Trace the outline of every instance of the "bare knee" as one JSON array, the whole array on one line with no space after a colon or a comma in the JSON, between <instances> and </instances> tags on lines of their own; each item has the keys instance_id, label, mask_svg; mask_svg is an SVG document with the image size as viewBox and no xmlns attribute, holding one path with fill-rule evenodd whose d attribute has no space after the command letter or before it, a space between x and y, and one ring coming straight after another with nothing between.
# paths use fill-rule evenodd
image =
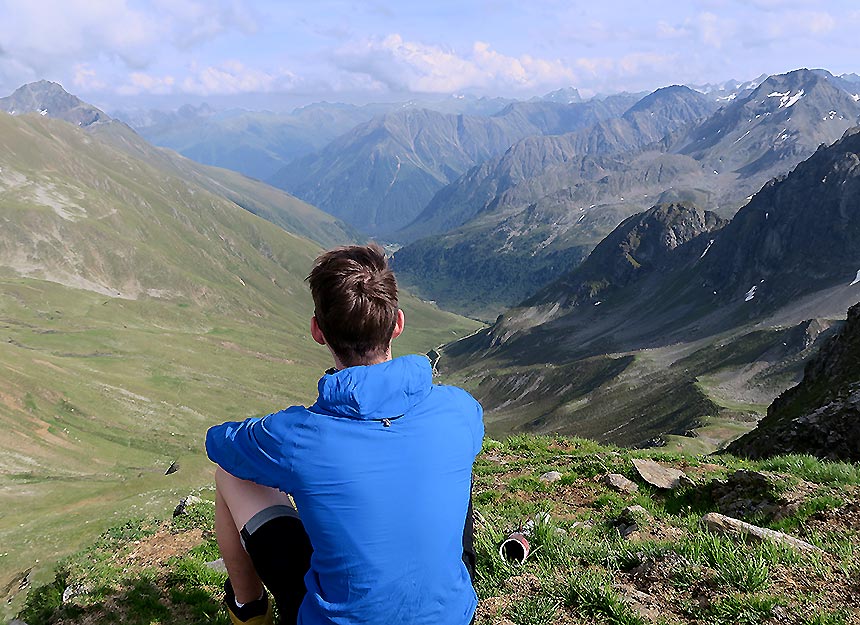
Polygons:
<instances>
[{"instance_id":1,"label":"bare knee","mask_svg":"<svg viewBox=\"0 0 860 625\"><path fill-rule=\"evenodd\" d=\"M238 478L219 467L215 471L216 499L220 499L229 510L237 528L241 528L256 514L262 510L275 505L291 505L289 498L282 492L276 489Z\"/></svg>"}]
</instances>

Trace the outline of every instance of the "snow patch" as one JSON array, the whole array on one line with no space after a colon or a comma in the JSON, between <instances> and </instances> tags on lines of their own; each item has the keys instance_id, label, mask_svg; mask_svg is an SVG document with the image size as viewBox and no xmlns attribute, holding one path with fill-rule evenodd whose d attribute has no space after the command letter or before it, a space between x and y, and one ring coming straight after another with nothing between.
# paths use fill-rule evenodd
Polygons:
<instances>
[{"instance_id":1,"label":"snow patch","mask_svg":"<svg viewBox=\"0 0 860 625\"><path fill-rule=\"evenodd\" d=\"M703 253L701 254L700 259L704 257L708 252L714 242L712 238L709 242L709 243Z\"/></svg>"},{"instance_id":2,"label":"snow patch","mask_svg":"<svg viewBox=\"0 0 860 625\"><path fill-rule=\"evenodd\" d=\"M749 129L744 135L735 140L733 144L735 144L739 142L751 133L751 132Z\"/></svg>"},{"instance_id":3,"label":"snow patch","mask_svg":"<svg viewBox=\"0 0 860 625\"><path fill-rule=\"evenodd\" d=\"M750 289L745 295L745 302L748 302L754 299L758 285L753 285Z\"/></svg>"},{"instance_id":4,"label":"snow patch","mask_svg":"<svg viewBox=\"0 0 860 625\"><path fill-rule=\"evenodd\" d=\"M401 161L399 155L395 155L396 161L397 161L395 170L393 178L387 187L389 191L393 186L397 180L401 167Z\"/></svg>"},{"instance_id":5,"label":"snow patch","mask_svg":"<svg viewBox=\"0 0 860 625\"><path fill-rule=\"evenodd\" d=\"M774 91L775 92L769 93L767 97L780 97L780 98L788 96L790 92L791 91L783 93Z\"/></svg>"},{"instance_id":6,"label":"snow patch","mask_svg":"<svg viewBox=\"0 0 860 625\"><path fill-rule=\"evenodd\" d=\"M790 97L786 95L781 98L779 108L789 108L795 104L803 97L805 92L802 88L798 93Z\"/></svg>"},{"instance_id":7,"label":"snow patch","mask_svg":"<svg viewBox=\"0 0 860 625\"><path fill-rule=\"evenodd\" d=\"M860 283L860 270L858 270L858 271L855 278L849 285L849 286L853 286L859 283Z\"/></svg>"}]
</instances>

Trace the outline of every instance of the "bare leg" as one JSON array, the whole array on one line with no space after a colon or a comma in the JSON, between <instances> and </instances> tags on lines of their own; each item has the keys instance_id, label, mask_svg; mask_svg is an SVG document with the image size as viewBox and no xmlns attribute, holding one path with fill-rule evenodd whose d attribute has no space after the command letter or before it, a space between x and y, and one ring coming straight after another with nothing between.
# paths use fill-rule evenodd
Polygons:
<instances>
[{"instance_id":1,"label":"bare leg","mask_svg":"<svg viewBox=\"0 0 860 625\"><path fill-rule=\"evenodd\" d=\"M216 491L215 525L216 537L237 601L241 603L246 603L256 600L262 595L263 585L248 554L242 545L239 532L244 525L256 514L262 510L274 505L291 505L287 496L280 491L237 478L219 467L215 473Z\"/></svg>"}]
</instances>

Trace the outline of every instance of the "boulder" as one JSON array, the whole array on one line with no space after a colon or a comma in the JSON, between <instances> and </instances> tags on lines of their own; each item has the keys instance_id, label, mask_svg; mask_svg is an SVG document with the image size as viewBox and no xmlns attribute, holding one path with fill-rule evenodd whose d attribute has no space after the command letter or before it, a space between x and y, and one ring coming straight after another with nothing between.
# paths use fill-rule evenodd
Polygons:
<instances>
[{"instance_id":1,"label":"boulder","mask_svg":"<svg viewBox=\"0 0 860 625\"><path fill-rule=\"evenodd\" d=\"M636 493L639 489L637 484L620 474L611 473L603 476L600 480L600 482L618 492L630 494Z\"/></svg>"},{"instance_id":2,"label":"boulder","mask_svg":"<svg viewBox=\"0 0 860 625\"><path fill-rule=\"evenodd\" d=\"M795 513L806 498L814 489L810 484L803 482L796 484L787 481L785 477L775 473L747 470L738 470L731 474L725 481L715 482L711 488L711 495L719 511L731 517L748 518L753 517L771 520L777 520Z\"/></svg>"},{"instance_id":3,"label":"boulder","mask_svg":"<svg viewBox=\"0 0 860 625\"><path fill-rule=\"evenodd\" d=\"M672 490L684 485L692 484L692 481L683 471L669 467L665 467L652 460L644 459L633 459L632 461L635 468L642 479L649 484L658 488L666 490Z\"/></svg>"},{"instance_id":4,"label":"boulder","mask_svg":"<svg viewBox=\"0 0 860 625\"><path fill-rule=\"evenodd\" d=\"M551 471L545 473L540 476L540 480L546 482L554 482L558 481L562 479L562 474L557 471Z\"/></svg>"}]
</instances>

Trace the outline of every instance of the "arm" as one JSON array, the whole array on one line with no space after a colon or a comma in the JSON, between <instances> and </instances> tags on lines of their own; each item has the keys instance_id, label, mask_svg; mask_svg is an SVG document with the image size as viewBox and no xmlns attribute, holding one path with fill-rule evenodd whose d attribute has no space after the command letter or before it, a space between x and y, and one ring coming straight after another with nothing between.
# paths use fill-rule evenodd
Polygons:
<instances>
[{"instance_id":1,"label":"arm","mask_svg":"<svg viewBox=\"0 0 860 625\"><path fill-rule=\"evenodd\" d=\"M226 471L235 477L282 490L288 488L291 464L291 457L285 454L292 446L286 443L286 430L284 426L289 418L286 412L282 411L263 418L251 418L241 422L229 422L210 428L206 435L206 449L208 457Z\"/></svg>"}]
</instances>

